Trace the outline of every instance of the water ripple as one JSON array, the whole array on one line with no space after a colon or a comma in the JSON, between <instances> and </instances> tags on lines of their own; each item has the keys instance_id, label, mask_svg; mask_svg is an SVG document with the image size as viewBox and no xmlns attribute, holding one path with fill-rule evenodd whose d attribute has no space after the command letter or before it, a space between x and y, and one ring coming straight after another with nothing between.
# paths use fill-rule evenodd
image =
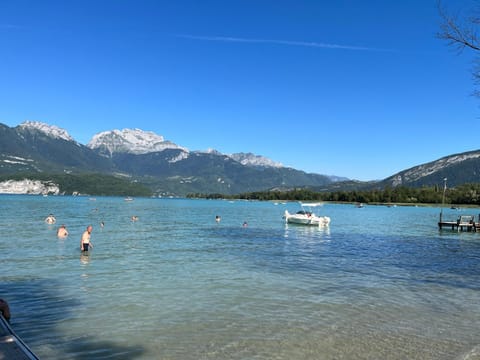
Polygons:
<instances>
[{"instance_id":1,"label":"water ripple","mask_svg":"<svg viewBox=\"0 0 480 360\"><path fill-rule=\"evenodd\" d=\"M321 210L333 219L329 229L285 225L281 218L285 208L294 211L294 203L275 207L272 203L182 200L136 199L128 204L118 198L98 198L94 205L85 198L2 196L0 226L16 234L16 239L0 239L0 250L6 255L2 261L1 295L11 303L13 327L42 358L83 359L317 359L321 353L321 359L431 359L474 358L478 344L476 337L480 322L478 292L480 285L480 239L477 234L437 232L437 209L368 207L359 210L349 205L325 205ZM79 254L79 237L87 224L95 225L91 236L96 248L87 256ZM43 217L53 212L61 223L66 223L71 235L63 241L56 238L55 227L44 224ZM139 221L131 222L131 215L138 215ZM215 222L215 215L222 215L221 223Z\"/></svg>"}]
</instances>

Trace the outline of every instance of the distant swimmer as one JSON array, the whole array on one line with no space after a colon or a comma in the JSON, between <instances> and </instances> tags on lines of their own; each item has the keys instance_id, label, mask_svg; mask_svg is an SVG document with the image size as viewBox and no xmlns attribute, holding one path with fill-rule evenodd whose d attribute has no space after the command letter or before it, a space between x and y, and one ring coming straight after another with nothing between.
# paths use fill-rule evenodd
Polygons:
<instances>
[{"instance_id":1,"label":"distant swimmer","mask_svg":"<svg viewBox=\"0 0 480 360\"><path fill-rule=\"evenodd\" d=\"M68 236L68 232L65 225L63 224L58 228L57 233L57 235L59 238L63 238Z\"/></svg>"},{"instance_id":2,"label":"distant swimmer","mask_svg":"<svg viewBox=\"0 0 480 360\"><path fill-rule=\"evenodd\" d=\"M135 215L131 217L131 221L134 222L138 221L139 220L138 216L135 216Z\"/></svg>"},{"instance_id":3,"label":"distant swimmer","mask_svg":"<svg viewBox=\"0 0 480 360\"><path fill-rule=\"evenodd\" d=\"M105 224L104 225L104 221L101 221L100 223L100 227L103 228Z\"/></svg>"},{"instance_id":4,"label":"distant swimmer","mask_svg":"<svg viewBox=\"0 0 480 360\"><path fill-rule=\"evenodd\" d=\"M45 218L45 222L48 224L54 224L56 221L56 219L54 215L52 214L48 214L50 215Z\"/></svg>"},{"instance_id":5,"label":"distant swimmer","mask_svg":"<svg viewBox=\"0 0 480 360\"><path fill-rule=\"evenodd\" d=\"M246 221L243 223L243 227L248 227L248 223Z\"/></svg>"},{"instance_id":6,"label":"distant swimmer","mask_svg":"<svg viewBox=\"0 0 480 360\"><path fill-rule=\"evenodd\" d=\"M221 217L218 215L216 215L215 220L218 224L221 220Z\"/></svg>"},{"instance_id":7,"label":"distant swimmer","mask_svg":"<svg viewBox=\"0 0 480 360\"><path fill-rule=\"evenodd\" d=\"M86 229L82 235L80 243L80 247L81 251L88 251L91 246L93 249L93 245L91 241L90 242L91 234L93 228L90 224Z\"/></svg>"}]
</instances>

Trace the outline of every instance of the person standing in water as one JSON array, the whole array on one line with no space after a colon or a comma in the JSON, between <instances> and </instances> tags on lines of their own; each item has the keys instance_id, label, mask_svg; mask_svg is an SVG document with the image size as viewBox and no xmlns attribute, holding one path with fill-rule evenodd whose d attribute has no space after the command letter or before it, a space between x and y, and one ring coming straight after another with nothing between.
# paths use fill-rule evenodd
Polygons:
<instances>
[{"instance_id":1,"label":"person standing in water","mask_svg":"<svg viewBox=\"0 0 480 360\"><path fill-rule=\"evenodd\" d=\"M91 246L93 249L93 245L90 240L92 229L93 231L93 227L90 224L86 229L82 235L80 243L80 247L81 251L88 251Z\"/></svg>"}]
</instances>

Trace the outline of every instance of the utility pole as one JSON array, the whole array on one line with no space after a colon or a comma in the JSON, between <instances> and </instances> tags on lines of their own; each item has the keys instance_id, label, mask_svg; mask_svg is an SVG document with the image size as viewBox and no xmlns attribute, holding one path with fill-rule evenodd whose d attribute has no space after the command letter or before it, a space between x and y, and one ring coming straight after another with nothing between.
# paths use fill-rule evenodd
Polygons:
<instances>
[{"instance_id":1,"label":"utility pole","mask_svg":"<svg viewBox=\"0 0 480 360\"><path fill-rule=\"evenodd\" d=\"M440 223L442 222L443 210L443 208L445 200L445 196L447 185L447 178L442 179L444 180L444 184L442 200L442 205L440 215Z\"/></svg>"}]
</instances>

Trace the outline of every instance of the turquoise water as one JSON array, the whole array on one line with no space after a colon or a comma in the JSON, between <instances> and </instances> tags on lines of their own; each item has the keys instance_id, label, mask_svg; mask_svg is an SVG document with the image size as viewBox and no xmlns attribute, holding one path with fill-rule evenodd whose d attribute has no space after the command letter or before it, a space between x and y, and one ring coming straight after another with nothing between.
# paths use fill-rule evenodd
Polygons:
<instances>
[{"instance_id":1,"label":"turquoise water","mask_svg":"<svg viewBox=\"0 0 480 360\"><path fill-rule=\"evenodd\" d=\"M16 331L42 359L476 359L480 358L480 234L437 230L439 208L369 206L359 209L351 205L324 204L319 213L333 218L329 230L285 225L282 220L283 210L296 211L298 205L266 202L188 200L180 199L136 199L128 203L122 198L53 197L4 195L0 197L1 260L0 296L9 302L13 314L11 324ZM95 247L89 256L80 255L79 238L88 224L93 224L92 241ZM444 218L456 219L459 214L478 215L479 209L458 211L447 209ZM63 241L56 238L56 227L65 223L71 234ZM51 212L57 216L57 225L47 225L42 221ZM130 220L132 214L140 217L136 223ZM220 223L215 222L215 215L223 217Z\"/></svg>"}]
</instances>

